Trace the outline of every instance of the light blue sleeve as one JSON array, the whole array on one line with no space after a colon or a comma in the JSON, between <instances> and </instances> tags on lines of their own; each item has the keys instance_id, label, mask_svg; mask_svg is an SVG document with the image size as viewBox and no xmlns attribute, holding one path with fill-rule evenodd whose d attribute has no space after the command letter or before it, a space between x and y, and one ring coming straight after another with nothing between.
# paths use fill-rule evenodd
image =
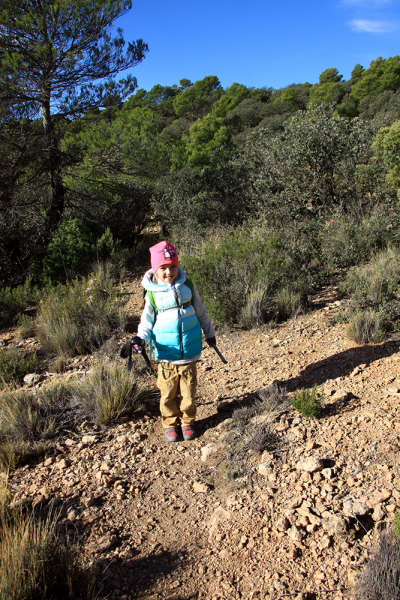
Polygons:
<instances>
[{"instance_id":1,"label":"light blue sleeve","mask_svg":"<svg viewBox=\"0 0 400 600\"><path fill-rule=\"evenodd\" d=\"M151 332L153 328L155 319L155 312L153 307L148 297L146 296L144 309L143 310L138 328L137 335L145 341L146 345L150 338Z\"/></svg>"}]
</instances>

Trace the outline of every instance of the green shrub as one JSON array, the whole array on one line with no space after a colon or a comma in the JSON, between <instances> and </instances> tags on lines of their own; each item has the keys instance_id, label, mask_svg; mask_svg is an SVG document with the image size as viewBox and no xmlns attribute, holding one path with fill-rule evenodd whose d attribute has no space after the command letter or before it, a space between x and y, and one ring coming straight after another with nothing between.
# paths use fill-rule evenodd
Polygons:
<instances>
[{"instance_id":1,"label":"green shrub","mask_svg":"<svg viewBox=\"0 0 400 600\"><path fill-rule=\"evenodd\" d=\"M28 277L23 285L20 285L14 288L6 287L0 291L0 309L5 312L6 319L10 322L16 322L17 319L27 307L35 306L38 302L39 294L37 288L32 286L31 279Z\"/></svg>"},{"instance_id":2,"label":"green shrub","mask_svg":"<svg viewBox=\"0 0 400 600\"><path fill-rule=\"evenodd\" d=\"M118 362L104 362L96 364L89 376L77 384L75 390L75 396L87 414L101 424L109 424L122 418L131 416L142 407L144 402L152 397L153 393L134 380L131 373L127 370L126 365Z\"/></svg>"},{"instance_id":3,"label":"green shrub","mask_svg":"<svg viewBox=\"0 0 400 600\"><path fill-rule=\"evenodd\" d=\"M22 313L18 319L18 327L16 331L16 337L21 340L26 339L32 337L36 334L36 318Z\"/></svg>"},{"instance_id":4,"label":"green shrub","mask_svg":"<svg viewBox=\"0 0 400 600\"><path fill-rule=\"evenodd\" d=\"M301 293L290 286L284 286L276 293L275 297L275 301L277 309L278 317L281 320L285 320L299 312L301 308Z\"/></svg>"},{"instance_id":5,"label":"green shrub","mask_svg":"<svg viewBox=\"0 0 400 600\"><path fill-rule=\"evenodd\" d=\"M250 291L246 297L246 301L242 309L240 320L247 328L255 327L259 326L265 322L266 312L266 303L267 293L265 288L259 284L255 289Z\"/></svg>"},{"instance_id":6,"label":"green shrub","mask_svg":"<svg viewBox=\"0 0 400 600\"><path fill-rule=\"evenodd\" d=\"M354 213L348 213L340 209L326 218L320 233L322 261L327 272L335 271L339 268L344 268L353 266L370 259L378 252L383 250L390 244L398 245L400 241L399 237L400 225L400 211L396 205L384 204L379 204L365 211L354 211Z\"/></svg>"},{"instance_id":7,"label":"green shrub","mask_svg":"<svg viewBox=\"0 0 400 600\"><path fill-rule=\"evenodd\" d=\"M182 257L181 264L186 273L193 281L207 308L209 315L216 324L241 321L243 312L252 294L256 293L260 299L260 290L265 290L262 302L272 295L285 277L285 261L278 239L273 236L267 239L256 236L245 230L229 231L216 245L213 240L205 245L202 257L187 255ZM263 311L263 307L259 305L257 311L260 316Z\"/></svg>"},{"instance_id":8,"label":"green shrub","mask_svg":"<svg viewBox=\"0 0 400 600\"><path fill-rule=\"evenodd\" d=\"M352 306L360 309L364 309L368 307L375 309L397 299L400 283L400 254L398 250L394 250L389 248L389 249L378 254L366 265L350 269L342 287L343 292L351 298Z\"/></svg>"},{"instance_id":9,"label":"green shrub","mask_svg":"<svg viewBox=\"0 0 400 600\"><path fill-rule=\"evenodd\" d=\"M305 416L312 417L317 417L321 410L324 397L323 392L318 394L317 385L315 384L312 389L305 389L295 392L295 397L291 398L290 402L293 408Z\"/></svg>"},{"instance_id":10,"label":"green shrub","mask_svg":"<svg viewBox=\"0 0 400 600\"><path fill-rule=\"evenodd\" d=\"M104 259L109 257L114 247L112 236L109 230L105 230L100 225L82 217L75 217L64 219L48 245L43 263L43 274L46 279L55 282L69 281L74 276L87 273L90 265L97 259Z\"/></svg>"},{"instance_id":11,"label":"green shrub","mask_svg":"<svg viewBox=\"0 0 400 600\"><path fill-rule=\"evenodd\" d=\"M13 380L21 380L26 374L34 372L38 364L36 353L34 353L27 357L14 346L10 346L0 350L0 379L7 383Z\"/></svg>"},{"instance_id":12,"label":"green shrub","mask_svg":"<svg viewBox=\"0 0 400 600\"><path fill-rule=\"evenodd\" d=\"M40 306L38 317L38 335L43 347L64 357L72 356L90 351L105 341L110 335L114 328L123 326L125 322L123 304L111 279L97 278L93 276L79 280L75 279L68 287L60 285L50 290Z\"/></svg>"},{"instance_id":13,"label":"green shrub","mask_svg":"<svg viewBox=\"0 0 400 600\"><path fill-rule=\"evenodd\" d=\"M370 310L358 311L351 314L346 330L347 336L358 344L366 344L371 342L376 343L380 343L385 338L386 330L386 321L383 315L378 312Z\"/></svg>"}]
</instances>

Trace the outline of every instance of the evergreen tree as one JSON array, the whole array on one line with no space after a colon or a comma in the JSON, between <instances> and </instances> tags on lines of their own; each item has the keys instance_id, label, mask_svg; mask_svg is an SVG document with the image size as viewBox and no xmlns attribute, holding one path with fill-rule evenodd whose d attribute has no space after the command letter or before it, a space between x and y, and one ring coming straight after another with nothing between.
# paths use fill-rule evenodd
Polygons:
<instances>
[{"instance_id":1,"label":"evergreen tree","mask_svg":"<svg viewBox=\"0 0 400 600\"><path fill-rule=\"evenodd\" d=\"M106 107L121 101L136 88L136 80L130 75L118 82L114 82L117 74L140 63L148 50L147 45L140 39L125 46L122 30L118 29L116 37L112 38L110 32L114 20L126 13L131 7L131 0L55 0L49 3L38 0L3 0L0 12L0 107L2 111L10 109L14 118L26 115L35 118L40 114L45 137L44 168L48 173L51 187L51 199L46 211L45 239L57 226L65 208L65 189L62 172L63 163L56 123L63 119L81 115L92 107Z\"/></svg>"}]
</instances>

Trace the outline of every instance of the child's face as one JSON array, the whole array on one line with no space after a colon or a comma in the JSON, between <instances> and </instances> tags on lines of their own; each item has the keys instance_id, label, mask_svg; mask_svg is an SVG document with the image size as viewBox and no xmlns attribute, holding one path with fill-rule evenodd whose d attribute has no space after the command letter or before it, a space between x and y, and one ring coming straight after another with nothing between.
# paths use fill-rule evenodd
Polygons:
<instances>
[{"instance_id":1,"label":"child's face","mask_svg":"<svg viewBox=\"0 0 400 600\"><path fill-rule=\"evenodd\" d=\"M159 279L164 283L172 284L175 280L178 274L178 267L170 264L165 264L167 265L162 265L157 269L156 274Z\"/></svg>"}]
</instances>

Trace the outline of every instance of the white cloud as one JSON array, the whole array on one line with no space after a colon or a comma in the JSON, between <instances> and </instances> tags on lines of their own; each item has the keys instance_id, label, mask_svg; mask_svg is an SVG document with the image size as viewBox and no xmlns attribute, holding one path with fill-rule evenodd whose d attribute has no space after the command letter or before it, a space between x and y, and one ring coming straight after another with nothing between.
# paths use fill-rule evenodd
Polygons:
<instances>
[{"instance_id":1,"label":"white cloud","mask_svg":"<svg viewBox=\"0 0 400 600\"><path fill-rule=\"evenodd\" d=\"M356 32L381 33L387 33L393 31L397 28L397 25L388 21L374 21L362 19L354 19L348 23L351 29Z\"/></svg>"}]
</instances>

